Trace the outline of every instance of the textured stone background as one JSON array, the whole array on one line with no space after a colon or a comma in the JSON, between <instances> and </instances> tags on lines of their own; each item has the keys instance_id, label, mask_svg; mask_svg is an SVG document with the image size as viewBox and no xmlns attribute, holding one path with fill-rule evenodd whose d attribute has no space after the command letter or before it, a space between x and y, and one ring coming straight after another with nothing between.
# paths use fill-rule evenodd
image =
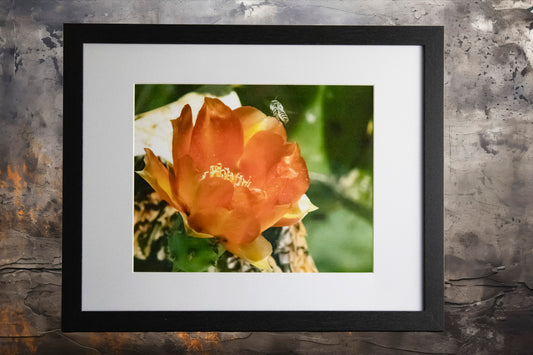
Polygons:
<instances>
[{"instance_id":1,"label":"textured stone background","mask_svg":"<svg viewBox=\"0 0 533 355\"><path fill-rule=\"evenodd\" d=\"M530 143L533 138L533 17L531 1L406 0L402 1L280 1L276 0L192 1L42 0L0 0L0 198L0 353L21 352L58 353L135 353L183 351L218 352L298 352L305 353L358 351L362 353L530 353L533 347L533 150ZM441 333L66 333L60 332L62 160L62 28L63 22L145 23L260 24L445 25L445 294L446 330Z\"/></svg>"}]
</instances>

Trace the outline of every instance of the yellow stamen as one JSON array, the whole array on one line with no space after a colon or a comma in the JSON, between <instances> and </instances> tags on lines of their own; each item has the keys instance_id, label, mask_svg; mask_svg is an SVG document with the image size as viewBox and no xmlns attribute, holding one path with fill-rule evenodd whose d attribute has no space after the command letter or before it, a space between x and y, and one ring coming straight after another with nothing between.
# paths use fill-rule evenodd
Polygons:
<instances>
[{"instance_id":1,"label":"yellow stamen","mask_svg":"<svg viewBox=\"0 0 533 355\"><path fill-rule=\"evenodd\" d=\"M243 186L249 188L251 184L250 177L246 179L239 173L234 173L229 170L229 168L225 167L223 168L221 163L210 166L208 171L205 171L202 176L202 179L205 179L207 176L212 177L219 177L230 182L235 186Z\"/></svg>"}]
</instances>

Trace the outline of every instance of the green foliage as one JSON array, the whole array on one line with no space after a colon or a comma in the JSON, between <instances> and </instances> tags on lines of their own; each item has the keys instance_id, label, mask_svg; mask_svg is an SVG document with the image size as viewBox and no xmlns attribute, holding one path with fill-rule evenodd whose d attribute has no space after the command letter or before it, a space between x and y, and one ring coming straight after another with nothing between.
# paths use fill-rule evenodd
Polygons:
<instances>
[{"instance_id":1,"label":"green foliage","mask_svg":"<svg viewBox=\"0 0 533 355\"><path fill-rule=\"evenodd\" d=\"M328 157L331 169L337 175L347 174L354 168L372 171L373 161L372 143L373 144L372 134L368 134L367 128L373 117L373 86L355 86L351 87L339 86L328 86L323 96L323 118L326 123L324 129L325 152Z\"/></svg>"},{"instance_id":2,"label":"green foliage","mask_svg":"<svg viewBox=\"0 0 533 355\"><path fill-rule=\"evenodd\" d=\"M178 85L156 84L139 84L135 86L135 114L143 113L175 101L187 93L195 90L199 86L195 85Z\"/></svg>"},{"instance_id":3,"label":"green foliage","mask_svg":"<svg viewBox=\"0 0 533 355\"><path fill-rule=\"evenodd\" d=\"M301 114L296 116L297 120L290 131L290 139L295 141L299 144L302 154L306 160L309 171L324 174L329 174L330 170L328 158L325 152L325 126L323 110L326 87L322 86L317 88L313 98L303 110Z\"/></svg>"},{"instance_id":4,"label":"green foliage","mask_svg":"<svg viewBox=\"0 0 533 355\"><path fill-rule=\"evenodd\" d=\"M372 226L370 222L352 211L344 207L341 202L329 207L331 208L326 212L316 211L316 216L305 220L305 225L309 234L307 238L310 252L320 272L371 272L373 269L373 245L371 236L372 234Z\"/></svg>"}]
</instances>

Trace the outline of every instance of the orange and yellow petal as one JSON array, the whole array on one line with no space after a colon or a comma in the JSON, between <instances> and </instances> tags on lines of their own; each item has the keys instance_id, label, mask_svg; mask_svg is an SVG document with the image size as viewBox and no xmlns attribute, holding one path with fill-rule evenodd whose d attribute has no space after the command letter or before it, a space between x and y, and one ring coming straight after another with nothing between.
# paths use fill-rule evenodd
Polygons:
<instances>
[{"instance_id":1,"label":"orange and yellow petal","mask_svg":"<svg viewBox=\"0 0 533 355\"><path fill-rule=\"evenodd\" d=\"M203 105L198 114L198 117L192 131L191 143L189 152L196 164L202 171L207 171L211 165L219 164L232 170L235 168L243 150L243 135L242 126L240 120L233 114L231 109L221 102L220 100L206 97Z\"/></svg>"},{"instance_id":2,"label":"orange and yellow petal","mask_svg":"<svg viewBox=\"0 0 533 355\"><path fill-rule=\"evenodd\" d=\"M184 212L189 212L191 207L195 200L199 181L201 178L201 174L195 169L193 160L190 156L186 155L174 162L174 170L176 175L177 193L184 206Z\"/></svg>"},{"instance_id":3,"label":"orange and yellow petal","mask_svg":"<svg viewBox=\"0 0 533 355\"><path fill-rule=\"evenodd\" d=\"M259 223L261 232L269 228L285 214L289 206L275 206L275 199L270 196L262 189L253 188L235 187L232 203L232 209L238 210L249 213L252 213Z\"/></svg>"},{"instance_id":4,"label":"orange and yellow petal","mask_svg":"<svg viewBox=\"0 0 533 355\"><path fill-rule=\"evenodd\" d=\"M240 120L242 124L244 137L244 145L257 133L263 131L269 131L282 137L283 141L286 141L286 132L282 123L274 117L267 116L259 110L250 106L245 106L235 109L233 112Z\"/></svg>"},{"instance_id":5,"label":"orange and yellow petal","mask_svg":"<svg viewBox=\"0 0 533 355\"><path fill-rule=\"evenodd\" d=\"M268 262L268 259L272 252L272 245L261 235L260 235L250 243L242 244L235 244L228 242L222 242L223 247L232 253L237 256L249 262L255 266L261 269L269 272L271 268Z\"/></svg>"},{"instance_id":6,"label":"orange and yellow petal","mask_svg":"<svg viewBox=\"0 0 533 355\"><path fill-rule=\"evenodd\" d=\"M285 146L285 153L274 168L269 171L268 182L266 186L268 192L276 195L277 203L281 205L294 203L308 190L310 182L307 167L305 161L301 156L298 145L294 143L287 143Z\"/></svg>"},{"instance_id":7,"label":"orange and yellow petal","mask_svg":"<svg viewBox=\"0 0 533 355\"><path fill-rule=\"evenodd\" d=\"M146 180L155 191L159 194L160 198L166 201L179 211L183 210L182 206L173 193L173 189L172 185L175 180L173 173L160 161L150 149L145 148L146 155L145 156L145 168L137 173Z\"/></svg>"},{"instance_id":8,"label":"orange and yellow petal","mask_svg":"<svg viewBox=\"0 0 533 355\"><path fill-rule=\"evenodd\" d=\"M188 215L182 212L179 212L182 218L183 224L184 224L184 228L187 233L187 235L194 237L201 238L212 238L215 236L207 233L198 232L191 227L189 222L188 219L189 219Z\"/></svg>"},{"instance_id":9,"label":"orange and yellow petal","mask_svg":"<svg viewBox=\"0 0 533 355\"><path fill-rule=\"evenodd\" d=\"M286 150L283 138L277 134L269 131L262 131L256 133L248 142L245 147L239 165L242 176L251 176L252 185L262 189L268 182L268 177L272 168L276 166L283 157Z\"/></svg>"},{"instance_id":10,"label":"orange and yellow petal","mask_svg":"<svg viewBox=\"0 0 533 355\"><path fill-rule=\"evenodd\" d=\"M190 214L189 219L189 223L192 228L197 231L213 235L232 244L247 244L254 240L260 233L260 225L253 214L240 211L229 210L219 207L206 209L202 211L195 211Z\"/></svg>"},{"instance_id":11,"label":"orange and yellow petal","mask_svg":"<svg viewBox=\"0 0 533 355\"><path fill-rule=\"evenodd\" d=\"M190 145L193 126L192 117L192 113L190 105L185 105L182 110L180 116L174 120L171 120L173 131L172 149L173 161L176 162L180 158L187 154L188 154Z\"/></svg>"},{"instance_id":12,"label":"orange and yellow petal","mask_svg":"<svg viewBox=\"0 0 533 355\"><path fill-rule=\"evenodd\" d=\"M297 203L292 204L286 211L286 212L278 221L273 224L274 227L290 226L298 222L308 213L318 209L315 205L314 206L308 197L304 194Z\"/></svg>"},{"instance_id":13,"label":"orange and yellow petal","mask_svg":"<svg viewBox=\"0 0 533 355\"><path fill-rule=\"evenodd\" d=\"M213 209L220 207L227 209L230 209L234 191L234 187L231 182L219 177L212 177L206 176L199 181L194 200L190 207L191 209L191 213L202 210Z\"/></svg>"}]
</instances>

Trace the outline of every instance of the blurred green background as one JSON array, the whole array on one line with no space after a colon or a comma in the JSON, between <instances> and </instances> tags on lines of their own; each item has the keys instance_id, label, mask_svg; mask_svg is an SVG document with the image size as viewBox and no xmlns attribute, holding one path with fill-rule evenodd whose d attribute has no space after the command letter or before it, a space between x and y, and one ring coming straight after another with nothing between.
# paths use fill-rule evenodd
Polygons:
<instances>
[{"instance_id":1,"label":"blurred green background","mask_svg":"<svg viewBox=\"0 0 533 355\"><path fill-rule=\"evenodd\" d=\"M309 250L320 272L371 272L373 268L373 239L372 214L373 190L373 86L367 86L233 85L155 85L135 85L135 114L143 113L175 101L189 92L207 93L221 97L233 91L237 93L243 106L254 106L268 115L272 115L269 107L271 100L275 99L281 102L289 118L286 128L290 141L298 142L307 164L312 184L307 193L311 201L320 208L306 216L303 221L308 233Z\"/></svg>"}]
</instances>

